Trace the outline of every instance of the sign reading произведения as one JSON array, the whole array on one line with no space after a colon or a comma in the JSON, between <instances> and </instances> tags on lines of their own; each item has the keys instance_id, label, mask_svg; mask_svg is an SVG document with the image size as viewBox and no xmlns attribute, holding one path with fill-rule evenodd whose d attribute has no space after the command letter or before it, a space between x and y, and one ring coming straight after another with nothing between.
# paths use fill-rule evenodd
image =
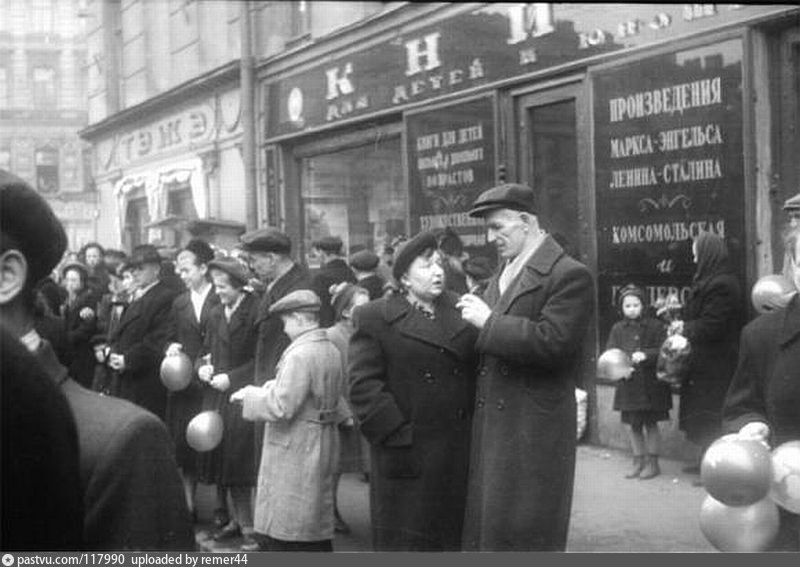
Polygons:
<instances>
[{"instance_id":1,"label":"sign reading \u043f\u0440\u043e\u0438\u0437\u0432\u0435\u0434\u0435\u043d\u0438\u044f","mask_svg":"<svg viewBox=\"0 0 800 567\"><path fill-rule=\"evenodd\" d=\"M398 34L377 44L366 44L362 49L295 74L267 81L269 102L268 107L267 138L305 132L364 115L403 108L408 105L449 95L607 53L611 53L762 16L793 10L792 6L701 4L605 4L498 3L467 11L449 7L443 16L431 15L427 20L432 22Z\"/></svg>"},{"instance_id":2,"label":"sign reading \u043f\u0440\u043e\u0438\u0437\u0432\u0435\u0434\u0435\u043d\u0438\u044f","mask_svg":"<svg viewBox=\"0 0 800 567\"><path fill-rule=\"evenodd\" d=\"M679 51L595 72L592 83L594 88L594 139L599 298L602 330L607 330L617 315L614 305L617 290L628 283L636 283L646 288L651 304L675 292L684 303L694 269L690 243L701 231L712 232L742 245L744 238L744 166L742 132L742 41L737 39Z\"/></svg>"}]
</instances>

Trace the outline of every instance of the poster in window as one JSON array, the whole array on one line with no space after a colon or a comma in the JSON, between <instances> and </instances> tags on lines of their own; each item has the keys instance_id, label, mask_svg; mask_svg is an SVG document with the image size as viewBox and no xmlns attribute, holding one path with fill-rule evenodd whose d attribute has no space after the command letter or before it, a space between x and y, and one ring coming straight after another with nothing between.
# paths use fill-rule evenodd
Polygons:
<instances>
[{"instance_id":1,"label":"poster in window","mask_svg":"<svg viewBox=\"0 0 800 567\"><path fill-rule=\"evenodd\" d=\"M494 97L484 97L405 116L406 121L411 233L451 226L461 237L468 250L474 254L489 255L482 218L471 218L467 214L478 195L495 184L495 146Z\"/></svg>"},{"instance_id":2,"label":"poster in window","mask_svg":"<svg viewBox=\"0 0 800 567\"><path fill-rule=\"evenodd\" d=\"M691 249L692 240L703 230L724 236L730 245L735 272L743 279L744 237L744 171L742 141L742 48L740 40L731 41L653 57L599 72L594 77L594 138L600 328L600 338L603 342L618 313L614 305L618 289L630 281L645 287L651 304L673 292L685 303L694 270Z\"/></svg>"}]
</instances>

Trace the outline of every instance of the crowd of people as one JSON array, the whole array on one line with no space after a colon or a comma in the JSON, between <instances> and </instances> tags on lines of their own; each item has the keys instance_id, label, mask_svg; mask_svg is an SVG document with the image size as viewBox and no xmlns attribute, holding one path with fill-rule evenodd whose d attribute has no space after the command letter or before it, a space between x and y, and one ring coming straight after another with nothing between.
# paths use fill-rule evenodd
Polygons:
<instances>
[{"instance_id":1,"label":"crowd of people","mask_svg":"<svg viewBox=\"0 0 800 567\"><path fill-rule=\"evenodd\" d=\"M145 243L127 253L90 243L75 254L66 253L66 234L47 203L23 181L0 171L1 255L0 321L3 349L3 550L193 550L197 483L216 485L213 537L219 541L241 536L244 551L333 551L334 533L349 530L336 505L340 474L357 472L369 480L372 541L375 551L557 551L566 549L576 457L576 384L595 301L594 279L589 269L571 256L540 226L533 191L525 185L503 184L481 193L468 214L484 221L489 242L496 246L500 263L466 254L457 233L450 229L420 232L383 257L366 249L345 253L339 236L314 240L310 255L320 266L312 271L292 256L295 246L288 235L270 226L244 233L235 249L226 251L195 237L172 253ZM798 386L781 379L798 357L798 302L746 326L739 349L741 291L727 269L724 239L705 233L693 243L697 270L685 315L668 330L647 316L642 288L632 284L618 294L623 321L613 328L608 344L631 352L638 369L614 402L630 429L635 465L630 477L651 478L658 474L658 421L668 418L671 394L653 379L655 353L666 332L685 333L697 352L681 394L681 427L703 449L726 428L774 440L800 438L797 413ZM221 441L211 450L197 451L186 436L193 417L211 409L223 423ZM160 373L164 359L186 356L191 363L192 379L185 388L168 388ZM790 234L787 257L795 283L800 284L800 227ZM786 527L782 545L797 547L797 531ZM786 513L783 523L796 528L797 516ZM20 405L7 412L11 394Z\"/></svg>"}]
</instances>

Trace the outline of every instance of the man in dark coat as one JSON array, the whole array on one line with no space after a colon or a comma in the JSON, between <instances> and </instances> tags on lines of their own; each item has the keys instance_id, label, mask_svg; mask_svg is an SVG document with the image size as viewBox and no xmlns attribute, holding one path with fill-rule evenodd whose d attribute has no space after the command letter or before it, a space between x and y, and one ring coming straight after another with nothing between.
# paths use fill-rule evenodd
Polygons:
<instances>
[{"instance_id":1,"label":"man in dark coat","mask_svg":"<svg viewBox=\"0 0 800 567\"><path fill-rule=\"evenodd\" d=\"M463 296L459 303L464 319L480 329L476 347L481 354L471 452L470 479L464 535L464 549L487 551L563 551L566 545L574 478L576 443L576 418L575 387L581 357L580 350L594 309L594 284L588 268L568 256L552 237L540 230L535 212L533 190L521 184L503 184L481 193L469 215L485 218L489 241L494 243L504 263L488 284L483 299L471 294Z\"/></svg>"},{"instance_id":2,"label":"man in dark coat","mask_svg":"<svg viewBox=\"0 0 800 567\"><path fill-rule=\"evenodd\" d=\"M194 551L194 536L182 491L170 439L163 423L152 414L128 402L87 390L69 378L66 368L60 364L51 347L33 328L33 282L46 275L61 258L67 241L64 229L44 199L22 180L0 170L0 249L5 292L0 303L0 317L3 323L31 352L48 377L58 385L68 401L76 423L79 443L81 487L84 506L83 529L83 549L109 551Z\"/></svg>"},{"instance_id":3,"label":"man in dark coat","mask_svg":"<svg viewBox=\"0 0 800 567\"><path fill-rule=\"evenodd\" d=\"M2 469L2 506L0 510L0 549L7 551L78 551L83 549L82 523L83 519L83 500L80 480L78 434L70 407L63 394L14 334L0 326L0 376L2 380L2 406L0 410Z\"/></svg>"},{"instance_id":4,"label":"man in dark coat","mask_svg":"<svg viewBox=\"0 0 800 567\"><path fill-rule=\"evenodd\" d=\"M108 359L108 366L119 373L119 396L142 406L164 420L166 411L167 390L159 378L160 367L169 338L170 328L170 310L177 293L158 280L162 260L154 246L145 244L137 247L133 252L129 262L132 267L137 288L132 301L124 311L118 326L109 338L110 353Z\"/></svg>"},{"instance_id":5,"label":"man in dark coat","mask_svg":"<svg viewBox=\"0 0 800 567\"><path fill-rule=\"evenodd\" d=\"M243 234L240 238L243 250L247 253L250 267L265 284L266 288L258 307L258 340L256 348L255 375L255 385L259 386L275 377L275 368L283 352L290 342L289 338L283 331L283 324L281 318L269 313L269 307L276 301L291 292L300 289L312 289L308 272L291 258L291 241L287 235L273 228L263 228Z\"/></svg>"},{"instance_id":6,"label":"man in dark coat","mask_svg":"<svg viewBox=\"0 0 800 567\"><path fill-rule=\"evenodd\" d=\"M370 300L378 299L384 295L385 280L377 273L380 260L376 253L366 250L362 250L351 255L349 263L359 286L367 290Z\"/></svg>"},{"instance_id":7,"label":"man in dark coat","mask_svg":"<svg viewBox=\"0 0 800 567\"><path fill-rule=\"evenodd\" d=\"M194 363L202 351L212 309L220 303L210 280L208 265L214 258L213 250L207 243L199 239L191 239L178 254L176 270L187 289L173 300L169 319L169 345L166 350L166 356L178 355L182 351ZM201 411L205 386L195 376L184 390L167 392L166 423L176 446L176 458L182 473L189 511L195 512L194 497L196 491L198 454L186 441L186 429L190 421ZM218 495L217 508L224 510L224 499Z\"/></svg>"},{"instance_id":8,"label":"man in dark coat","mask_svg":"<svg viewBox=\"0 0 800 567\"><path fill-rule=\"evenodd\" d=\"M321 262L320 267L311 273L311 279L312 287L321 300L320 321L320 326L324 328L332 326L335 318L331 300L330 287L341 282L356 283L355 275L346 262L341 256L343 243L339 237L330 236L313 241L311 251Z\"/></svg>"}]
</instances>

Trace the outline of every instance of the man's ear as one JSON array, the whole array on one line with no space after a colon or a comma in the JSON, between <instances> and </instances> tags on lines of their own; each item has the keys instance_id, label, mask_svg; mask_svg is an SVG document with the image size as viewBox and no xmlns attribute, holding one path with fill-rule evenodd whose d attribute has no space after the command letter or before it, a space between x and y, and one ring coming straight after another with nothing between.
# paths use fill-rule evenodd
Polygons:
<instances>
[{"instance_id":1,"label":"man's ear","mask_svg":"<svg viewBox=\"0 0 800 567\"><path fill-rule=\"evenodd\" d=\"M7 305L21 294L26 282L28 275L28 268L26 258L22 253L15 249L11 249L3 253L0 257L0 305Z\"/></svg>"}]
</instances>

